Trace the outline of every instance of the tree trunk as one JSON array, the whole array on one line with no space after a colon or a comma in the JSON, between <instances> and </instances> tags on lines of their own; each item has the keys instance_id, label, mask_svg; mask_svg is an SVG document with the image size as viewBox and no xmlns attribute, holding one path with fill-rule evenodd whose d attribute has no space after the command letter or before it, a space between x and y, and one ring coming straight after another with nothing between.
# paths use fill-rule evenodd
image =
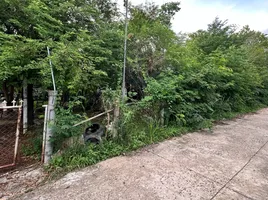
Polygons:
<instances>
[{"instance_id":1,"label":"tree trunk","mask_svg":"<svg viewBox=\"0 0 268 200\"><path fill-rule=\"evenodd\" d=\"M33 125L34 123L34 108L33 93L33 84L29 84L27 85L27 89L28 105L27 103L28 107L28 114L27 112L28 116L27 116L28 118L28 123L29 125Z\"/></svg>"},{"instance_id":2,"label":"tree trunk","mask_svg":"<svg viewBox=\"0 0 268 200\"><path fill-rule=\"evenodd\" d=\"M61 105L65 108L67 109L68 107L69 97L70 99L69 91L66 90L65 92L64 90L61 98Z\"/></svg>"},{"instance_id":3,"label":"tree trunk","mask_svg":"<svg viewBox=\"0 0 268 200\"><path fill-rule=\"evenodd\" d=\"M9 86L8 86L6 81L4 81L2 87L3 92L6 100L7 102L7 106L12 106L12 102L14 98L14 87L13 85Z\"/></svg>"}]
</instances>

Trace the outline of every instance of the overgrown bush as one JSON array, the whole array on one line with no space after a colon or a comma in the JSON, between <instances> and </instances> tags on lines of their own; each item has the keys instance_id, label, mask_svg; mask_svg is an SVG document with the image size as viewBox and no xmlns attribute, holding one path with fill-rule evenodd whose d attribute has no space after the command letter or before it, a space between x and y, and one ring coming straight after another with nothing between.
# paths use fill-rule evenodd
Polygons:
<instances>
[{"instance_id":1,"label":"overgrown bush","mask_svg":"<svg viewBox=\"0 0 268 200\"><path fill-rule=\"evenodd\" d=\"M28 136L27 140L28 141L23 144L22 145L21 150L23 155L26 156L31 156L33 158L40 160L41 158L42 145L42 141L43 139L41 134L34 133L34 136L33 134Z\"/></svg>"},{"instance_id":2,"label":"overgrown bush","mask_svg":"<svg viewBox=\"0 0 268 200\"><path fill-rule=\"evenodd\" d=\"M187 131L187 128L170 127L164 128L159 126L157 122L153 121L148 121L142 124L147 126L138 126L136 122L135 128L127 123L128 124L120 124L119 133L118 137L110 140L104 140L100 145L93 144L89 144L85 145L77 144L68 148L60 154L55 155L52 160L48 168L49 171L53 173L64 172L94 164L98 162L114 156L117 156L137 149L149 144L156 142L162 141L167 138L177 136ZM127 128L131 128L130 130Z\"/></svg>"},{"instance_id":3,"label":"overgrown bush","mask_svg":"<svg viewBox=\"0 0 268 200\"><path fill-rule=\"evenodd\" d=\"M51 140L53 144L53 149L55 152L62 148L63 146L63 142L68 138L78 136L78 137L82 135L85 129L90 123L90 122L85 123L79 126L74 126L75 124L80 122L85 119L85 115L83 114L77 114L73 112L73 110L74 106L81 103L80 101L69 102L68 108L66 108L59 106L56 109L55 114L56 112L56 117L55 122L52 128L53 128L53 136Z\"/></svg>"},{"instance_id":4,"label":"overgrown bush","mask_svg":"<svg viewBox=\"0 0 268 200\"><path fill-rule=\"evenodd\" d=\"M230 118L242 113L248 112L268 105L268 84L267 80L268 74L267 60L268 56L268 38L260 32L251 31L247 26L237 33L233 25L227 25L227 21L222 21L217 18L209 25L207 30L200 30L185 37L173 34L170 30L165 33L167 37L158 34L169 28L156 19L146 16L151 11L145 12L142 7L133 9L136 13L130 21L130 30L134 31L129 36L129 49L128 66L139 77L131 77L127 85L129 93L127 101L132 103L126 105L125 101L120 103L120 115L116 125L118 133L116 138L109 137L99 146L90 145L71 148L52 160L52 166L69 168L80 167L95 163L101 160L154 143L179 134L188 130L196 130L204 128L209 128L213 125L213 121L225 118ZM71 124L65 127L66 121L75 121L74 116L68 117L69 113L62 112L61 119L58 123L59 127L58 134L61 138L64 134L71 135L79 131L72 128ZM111 109L117 99L121 99L118 91L106 90L103 94L103 102L105 110ZM141 93L141 100L130 99L137 92ZM149 27L153 24L157 25L153 27L154 33ZM137 84L139 91L135 91Z\"/></svg>"}]
</instances>

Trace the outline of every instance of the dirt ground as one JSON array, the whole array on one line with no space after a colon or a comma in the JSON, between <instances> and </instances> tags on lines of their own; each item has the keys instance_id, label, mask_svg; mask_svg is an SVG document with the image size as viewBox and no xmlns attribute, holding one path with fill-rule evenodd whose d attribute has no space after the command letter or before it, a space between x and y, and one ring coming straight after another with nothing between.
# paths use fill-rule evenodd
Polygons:
<instances>
[{"instance_id":1,"label":"dirt ground","mask_svg":"<svg viewBox=\"0 0 268 200\"><path fill-rule=\"evenodd\" d=\"M13 170L9 170L5 172L0 173L0 200L6 200L16 195L20 196L20 195L33 189L43 181L46 176L41 165L37 164L33 165L25 166L25 165L18 167L17 168Z\"/></svg>"},{"instance_id":2,"label":"dirt ground","mask_svg":"<svg viewBox=\"0 0 268 200\"><path fill-rule=\"evenodd\" d=\"M135 152L131 155L112 158L85 169L70 173L58 180L46 184L35 189L21 190L20 186L10 186L11 190L6 186L0 190L18 192L16 197L9 199L34 200L56 200L60 199L85 200L102 200L106 199L123 200L127 200L131 199L136 200L160 200L179 199L183 200L192 199L224 200L228 199L249 200L268 200L268 109L263 109L256 113L229 121L225 121L217 125L210 131L204 131L187 134L181 137L171 139L158 144L152 145ZM24 174L21 178L23 180L33 180L28 184L34 187L41 181L44 174L40 168L36 168ZM12 176L16 178L16 171ZM0 183L6 179L0 179ZM3 196L1 200L7 198Z\"/></svg>"},{"instance_id":3,"label":"dirt ground","mask_svg":"<svg viewBox=\"0 0 268 200\"><path fill-rule=\"evenodd\" d=\"M21 150L22 146L28 142L28 135L21 135L20 139L20 143L18 157L17 161L15 166L3 169L0 170L0 200L5 200L10 198L15 195L19 195L34 188L42 182L46 176L42 166L39 160L37 160L30 156L24 156ZM11 148L9 154L13 156L14 148ZM9 158L6 162L10 162Z\"/></svg>"}]
</instances>

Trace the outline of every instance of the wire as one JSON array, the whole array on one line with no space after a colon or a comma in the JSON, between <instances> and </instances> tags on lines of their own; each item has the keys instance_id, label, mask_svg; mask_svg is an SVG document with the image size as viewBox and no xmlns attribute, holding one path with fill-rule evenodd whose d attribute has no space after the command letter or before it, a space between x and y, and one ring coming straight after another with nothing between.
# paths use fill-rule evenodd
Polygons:
<instances>
[{"instance_id":1,"label":"wire","mask_svg":"<svg viewBox=\"0 0 268 200\"><path fill-rule=\"evenodd\" d=\"M53 83L53 87L55 93L56 92L56 88L54 74L53 70L52 63L51 59L49 58L49 65L50 63L51 73ZM48 56L49 57L50 57L50 51L48 46L47 48Z\"/></svg>"}]
</instances>

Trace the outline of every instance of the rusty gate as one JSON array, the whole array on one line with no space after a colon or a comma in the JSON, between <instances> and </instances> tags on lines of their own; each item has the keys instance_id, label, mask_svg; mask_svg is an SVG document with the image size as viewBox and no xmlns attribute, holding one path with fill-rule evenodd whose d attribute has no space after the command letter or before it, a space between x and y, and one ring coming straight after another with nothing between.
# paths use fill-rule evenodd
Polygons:
<instances>
[{"instance_id":1,"label":"rusty gate","mask_svg":"<svg viewBox=\"0 0 268 200\"><path fill-rule=\"evenodd\" d=\"M20 130L21 120L21 113L22 106L15 106L15 103L13 103L13 106L6 106L6 102L2 102L4 103L0 103L0 169L11 167L16 165L18 151L19 141Z\"/></svg>"}]
</instances>

